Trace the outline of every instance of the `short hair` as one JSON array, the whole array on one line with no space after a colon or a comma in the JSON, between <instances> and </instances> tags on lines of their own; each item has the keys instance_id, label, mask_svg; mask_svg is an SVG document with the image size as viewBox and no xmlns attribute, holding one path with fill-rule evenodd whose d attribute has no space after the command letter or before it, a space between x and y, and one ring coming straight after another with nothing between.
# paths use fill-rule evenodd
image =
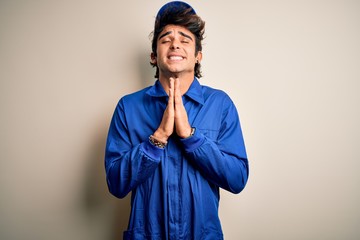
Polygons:
<instances>
[{"instance_id":1,"label":"short hair","mask_svg":"<svg viewBox=\"0 0 360 240\"><path fill-rule=\"evenodd\" d=\"M189 5L185 3L178 5L169 7L170 3L162 7L157 15L155 22L154 31L151 33L152 37L152 52L156 57L157 47L157 42L159 35L167 25L175 25L184 27L190 31L195 37L195 54L202 50L202 41L204 38L205 27L205 23L195 12L193 8ZM201 69L201 65L199 62L195 64L194 73L197 78L202 78ZM157 65L151 62L149 63L154 67L156 67L156 71L155 78L159 78L159 69ZM180 3L178 2L172 2L175 3Z\"/></svg>"}]
</instances>

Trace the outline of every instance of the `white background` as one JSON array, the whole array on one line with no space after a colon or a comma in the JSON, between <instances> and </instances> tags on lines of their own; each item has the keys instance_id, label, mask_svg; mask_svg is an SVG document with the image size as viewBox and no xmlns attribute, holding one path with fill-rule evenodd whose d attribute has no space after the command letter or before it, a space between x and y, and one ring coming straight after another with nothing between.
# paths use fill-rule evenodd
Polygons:
<instances>
[{"instance_id":1,"label":"white background","mask_svg":"<svg viewBox=\"0 0 360 240\"><path fill-rule=\"evenodd\" d=\"M360 177L359 173L360 165L360 93L360 2L348 0L276 1L257 0L251 1L198 1L189 2L206 22L206 38L204 42L202 84L225 90L235 102L240 116L250 164L250 179L243 193L235 195L222 191L220 209L225 239L267 240L342 239L360 239ZM152 30L155 15L165 1L135 1L35 0L0 0L0 222L0 240L64 240L105 240L120 239L127 224L129 209L129 197L119 200L109 194L106 186L103 162L105 141L110 120L117 101L121 96L152 84L155 71L149 66L150 44L149 34Z\"/></svg>"}]
</instances>

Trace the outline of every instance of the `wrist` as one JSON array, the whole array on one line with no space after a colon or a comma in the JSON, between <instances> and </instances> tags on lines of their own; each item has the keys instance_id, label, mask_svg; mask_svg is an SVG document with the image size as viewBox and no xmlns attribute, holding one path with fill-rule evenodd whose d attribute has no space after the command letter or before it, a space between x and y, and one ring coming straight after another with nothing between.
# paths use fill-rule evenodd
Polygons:
<instances>
[{"instance_id":1,"label":"wrist","mask_svg":"<svg viewBox=\"0 0 360 240\"><path fill-rule=\"evenodd\" d=\"M167 141L165 141L165 142L158 139L152 135L150 135L149 140L151 144L159 148L165 148L167 144Z\"/></svg>"},{"instance_id":2,"label":"wrist","mask_svg":"<svg viewBox=\"0 0 360 240\"><path fill-rule=\"evenodd\" d=\"M167 143L167 141L169 137L168 135L167 135L162 131L158 129L153 133L154 134L150 136L152 136L159 141L165 143Z\"/></svg>"},{"instance_id":3,"label":"wrist","mask_svg":"<svg viewBox=\"0 0 360 240\"><path fill-rule=\"evenodd\" d=\"M194 127L190 127L190 130L187 132L189 133L184 136L179 136L183 139L185 139L190 137L194 135L196 129Z\"/></svg>"}]
</instances>

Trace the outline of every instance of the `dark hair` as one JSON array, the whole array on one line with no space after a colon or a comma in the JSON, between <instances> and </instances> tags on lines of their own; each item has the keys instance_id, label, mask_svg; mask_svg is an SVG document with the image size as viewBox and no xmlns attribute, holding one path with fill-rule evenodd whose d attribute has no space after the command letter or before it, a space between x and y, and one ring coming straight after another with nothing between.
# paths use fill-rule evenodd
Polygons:
<instances>
[{"instance_id":1,"label":"dark hair","mask_svg":"<svg viewBox=\"0 0 360 240\"><path fill-rule=\"evenodd\" d=\"M170 25L170 24L184 27L190 31L195 37L195 54L202 50L202 42L205 29L205 23L198 15L194 14L194 10L190 7L189 8L176 10L172 9L169 11L165 11L158 15L155 21L154 31L151 33L153 38L152 41L152 52L156 57L157 47L157 41L160 33L162 32L166 25ZM201 63L196 63L194 68L195 76L198 78L202 77L201 70ZM156 71L155 78L159 78L159 69L156 63L149 63L154 67L156 67Z\"/></svg>"}]
</instances>

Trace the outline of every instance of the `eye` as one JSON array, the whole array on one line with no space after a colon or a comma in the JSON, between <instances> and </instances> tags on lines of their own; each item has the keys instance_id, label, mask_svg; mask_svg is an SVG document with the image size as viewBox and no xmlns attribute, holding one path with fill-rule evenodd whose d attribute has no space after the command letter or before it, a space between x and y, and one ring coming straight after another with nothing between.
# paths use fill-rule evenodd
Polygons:
<instances>
[{"instance_id":1,"label":"eye","mask_svg":"<svg viewBox=\"0 0 360 240\"><path fill-rule=\"evenodd\" d=\"M186 44L190 42L189 39L185 38L181 38L180 40L182 44L183 43Z\"/></svg>"},{"instance_id":2,"label":"eye","mask_svg":"<svg viewBox=\"0 0 360 240\"><path fill-rule=\"evenodd\" d=\"M160 42L164 44L166 43L169 43L171 41L169 39L165 39Z\"/></svg>"}]
</instances>

